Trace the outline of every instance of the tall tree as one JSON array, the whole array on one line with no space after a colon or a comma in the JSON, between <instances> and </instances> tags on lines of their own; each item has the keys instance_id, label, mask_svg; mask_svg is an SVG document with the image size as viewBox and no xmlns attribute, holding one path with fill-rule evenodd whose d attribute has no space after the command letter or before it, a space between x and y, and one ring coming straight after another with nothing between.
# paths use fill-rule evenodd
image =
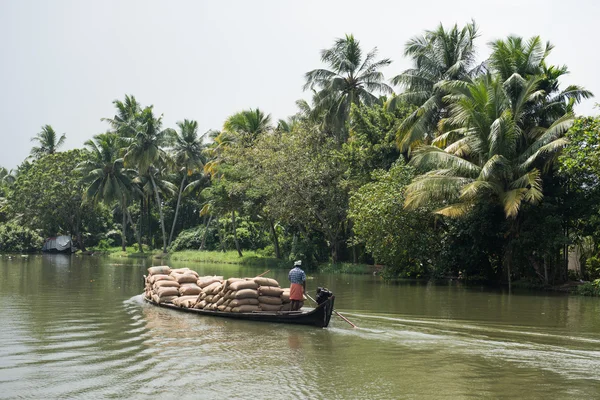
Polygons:
<instances>
[{"instance_id":1,"label":"tall tree","mask_svg":"<svg viewBox=\"0 0 600 400\"><path fill-rule=\"evenodd\" d=\"M381 101L376 94L386 94L393 93L393 89L384 82L384 75L380 70L391 63L391 59L376 60L377 54L377 48L373 49L364 56L358 40L352 35L347 35L343 38L337 39L332 48L321 50L321 61L328 65L329 69L315 69L305 74L306 82L304 90L315 90L313 114L324 117L324 126L336 136L339 142L343 142L347 136L346 122L349 117L351 104L373 105Z\"/></svg>"},{"instance_id":2,"label":"tall tree","mask_svg":"<svg viewBox=\"0 0 600 400\"><path fill-rule=\"evenodd\" d=\"M441 23L436 30L426 31L424 35L413 38L406 43L404 55L411 58L414 66L391 80L394 85L399 85L404 88L404 92L393 98L388 102L388 107L393 109L400 103L407 103L418 107L399 125L398 134L398 141L401 151L406 151L415 144L428 143L437 136L439 121L447 115L447 107L444 101L444 97L447 93L441 83L454 80L468 81L482 69L475 64L475 48L474 41L478 35L478 29L474 21L461 28L455 25L447 31Z\"/></svg>"},{"instance_id":3,"label":"tall tree","mask_svg":"<svg viewBox=\"0 0 600 400\"><path fill-rule=\"evenodd\" d=\"M167 252L167 239L161 200L155 178L157 173L162 165L166 164L167 156L164 147L170 145L174 132L170 129L162 129L162 116L155 117L153 111L153 107L150 106L143 109L139 115L135 120L135 136L124 139L128 145L126 151L124 158L126 164L136 165L139 175L148 177L153 190L157 207L159 211L159 216L163 239L163 252Z\"/></svg>"},{"instance_id":4,"label":"tall tree","mask_svg":"<svg viewBox=\"0 0 600 400\"><path fill-rule=\"evenodd\" d=\"M66 138L66 135L63 133L59 138L58 135L50 125L43 125L41 131L36 136L31 139L32 142L37 142L39 146L34 146L31 150L30 154L33 159L38 159L45 155L51 154L55 154L59 148L63 145Z\"/></svg>"},{"instance_id":5,"label":"tall tree","mask_svg":"<svg viewBox=\"0 0 600 400\"><path fill-rule=\"evenodd\" d=\"M543 199L542 178L547 164L552 161L566 142L563 136L573 122L573 114L567 113L555 120L551 126L545 127L534 123L536 118L527 118L532 109L544 92L539 89L540 79L536 76L526 79L515 73L504 82L500 76L485 75L471 83L457 81L447 82L444 88L450 95L451 101L448 118L444 123L451 131L444 133L445 149L434 146L422 146L416 151L411 163L422 171L428 171L417 178L407 189L406 206L417 207L433 201L444 204L436 213L451 217L461 216L470 211L476 203L493 201L503 208L506 218L511 220L504 260L510 289L511 279L511 262L513 242L519 231L519 213L525 203L536 204Z\"/></svg>"},{"instance_id":6,"label":"tall tree","mask_svg":"<svg viewBox=\"0 0 600 400\"><path fill-rule=\"evenodd\" d=\"M143 253L140 234L136 229L129 212L128 205L136 188L132 181L134 171L125 168L123 159L119 156L122 146L122 139L115 133L105 133L94 136L94 140L85 141L86 153L86 159L77 166L83 173L83 181L86 186L86 197L94 202L103 202L109 206L116 202L120 205L123 217L122 224L122 250L126 251L126 233L127 219L131 222L132 228L137 235L139 251Z\"/></svg>"},{"instance_id":7,"label":"tall tree","mask_svg":"<svg viewBox=\"0 0 600 400\"><path fill-rule=\"evenodd\" d=\"M182 195L187 179L196 172L203 169L205 162L205 156L203 152L204 146L203 141L204 135L198 137L198 126L197 121L186 120L177 122L180 131L176 133L175 142L173 149L173 158L182 175L176 206L174 217L168 243L170 245L173 239L176 224Z\"/></svg>"}]
</instances>

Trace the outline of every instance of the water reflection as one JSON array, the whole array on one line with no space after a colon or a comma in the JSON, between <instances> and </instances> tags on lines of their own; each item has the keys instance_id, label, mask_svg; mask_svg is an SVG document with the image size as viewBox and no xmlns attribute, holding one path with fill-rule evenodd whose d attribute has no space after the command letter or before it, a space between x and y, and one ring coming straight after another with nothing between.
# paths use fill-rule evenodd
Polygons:
<instances>
[{"instance_id":1,"label":"water reflection","mask_svg":"<svg viewBox=\"0 0 600 400\"><path fill-rule=\"evenodd\" d=\"M310 275L309 290L325 285L336 293L336 306L362 328L353 329L334 316L329 329L234 320L186 314L142 303L142 275L152 262L125 261L119 262L101 258L54 255L0 260L0 396L40 398L145 398L149 397L208 398L279 398L283 396L306 398L420 398L439 393L442 397L594 398L600 391L600 305L597 299L518 293L510 296L500 291L457 286L413 283L386 284L371 276ZM254 276L264 271L260 268L182 263L173 267L188 266L203 274ZM274 271L273 277L286 283L287 271Z\"/></svg>"}]
</instances>

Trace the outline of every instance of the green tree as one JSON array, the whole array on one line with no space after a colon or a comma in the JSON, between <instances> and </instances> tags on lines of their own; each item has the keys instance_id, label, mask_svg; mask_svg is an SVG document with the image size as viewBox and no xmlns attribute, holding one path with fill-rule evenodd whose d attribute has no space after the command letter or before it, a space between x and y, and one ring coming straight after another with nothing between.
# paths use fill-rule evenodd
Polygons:
<instances>
[{"instance_id":1,"label":"green tree","mask_svg":"<svg viewBox=\"0 0 600 400\"><path fill-rule=\"evenodd\" d=\"M407 103L417 107L400 125L398 131L398 141L401 151L406 151L412 146L422 143L430 143L437 135L439 122L447 115L447 106L444 101L447 92L441 83L452 81L469 81L474 76L478 74L481 69L475 62L475 47L474 42L478 35L478 29L474 21L461 28L455 25L448 31L440 24L436 30L426 31L424 35L413 38L406 43L404 55L412 59L413 67L394 77L391 82L404 88L404 92L393 98L388 102L388 107L393 110L399 103Z\"/></svg>"},{"instance_id":2,"label":"green tree","mask_svg":"<svg viewBox=\"0 0 600 400\"><path fill-rule=\"evenodd\" d=\"M109 206L116 202L120 204L123 217L122 226L122 250L126 251L126 234L127 218L131 222L132 228L137 235L140 252L143 252L140 236L133 223L128 207L134 191L138 190L132 182L134 171L125 168L123 159L119 155L123 145L122 140L117 134L112 133L98 134L91 140L85 141L86 153L86 159L79 164L78 168L83 174L83 182L86 186L86 197L94 202L102 202Z\"/></svg>"},{"instance_id":3,"label":"green tree","mask_svg":"<svg viewBox=\"0 0 600 400\"><path fill-rule=\"evenodd\" d=\"M447 146L443 149L435 146L423 146L416 151L411 163L422 171L430 171L418 177L407 189L406 206L413 208L432 202L444 205L436 213L451 217L457 217L469 212L477 202L494 202L502 207L507 218L511 220L504 260L510 289L511 281L511 262L513 242L519 231L519 213L524 203L537 204L543 199L542 180L546 167L567 143L563 136L573 121L573 115L568 113L556 120L549 128L535 124L535 119L528 116L532 107L544 93L538 89L540 80L537 76L526 79L514 73L508 80L502 81L499 76L487 75L471 83L456 81L448 82L444 89L451 93L452 103L449 108L449 117L443 124L453 128L443 136Z\"/></svg>"},{"instance_id":4,"label":"green tree","mask_svg":"<svg viewBox=\"0 0 600 400\"><path fill-rule=\"evenodd\" d=\"M163 240L163 252L167 252L167 239L161 200L155 177L160 171L160 167L166 164L167 160L167 154L163 148L171 144L174 133L172 129L162 129L162 117L155 117L153 111L153 107L150 106L143 109L135 122L135 136L125 139L128 144L124 158L126 164L137 166L138 174L142 176L147 176L152 187L157 207L159 211L159 217Z\"/></svg>"},{"instance_id":5,"label":"green tree","mask_svg":"<svg viewBox=\"0 0 600 400\"><path fill-rule=\"evenodd\" d=\"M373 105L381 102L376 93L386 94L394 92L384 81L384 75L380 70L392 62L388 59L376 60L377 54L377 48L373 49L364 56L358 40L352 35L347 35L343 38L336 39L333 47L321 51L321 61L327 65L330 69L315 69L305 74L306 82L303 90L315 90L314 103L314 114L318 116L324 116L324 128L335 135L340 143L346 140L347 133L346 122L349 117L351 104L357 104Z\"/></svg>"},{"instance_id":6,"label":"green tree","mask_svg":"<svg viewBox=\"0 0 600 400\"><path fill-rule=\"evenodd\" d=\"M8 206L13 219L23 225L32 229L40 229L45 236L54 236L58 234L70 234L75 236L80 247L85 249L81 228L84 224L81 219L92 218L97 212L92 205L83 201L83 185L81 181L82 175L76 168L84 159L81 149L47 155L37 160L19 175L15 182L8 198Z\"/></svg>"},{"instance_id":7,"label":"green tree","mask_svg":"<svg viewBox=\"0 0 600 400\"><path fill-rule=\"evenodd\" d=\"M197 121L186 120L177 122L179 129L175 137L175 143L173 147L173 160L182 175L173 221L168 244L171 245L177 221L182 194L185 188L186 180L196 172L203 169L205 162L205 156L203 152L204 146L203 141L204 135L198 137L198 126Z\"/></svg>"},{"instance_id":8,"label":"green tree","mask_svg":"<svg viewBox=\"0 0 600 400\"><path fill-rule=\"evenodd\" d=\"M34 146L31 150L30 154L32 158L37 159L45 155L51 154L55 154L58 150L64 143L66 136L64 133L58 138L58 135L50 125L43 125L41 132L31 139L32 142L37 142L39 146Z\"/></svg>"}]
</instances>

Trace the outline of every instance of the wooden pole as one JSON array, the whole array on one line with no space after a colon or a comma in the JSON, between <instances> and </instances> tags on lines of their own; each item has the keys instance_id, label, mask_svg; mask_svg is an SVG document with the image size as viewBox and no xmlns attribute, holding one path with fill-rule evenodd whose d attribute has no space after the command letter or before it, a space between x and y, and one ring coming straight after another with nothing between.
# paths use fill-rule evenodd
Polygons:
<instances>
[{"instance_id":1,"label":"wooden pole","mask_svg":"<svg viewBox=\"0 0 600 400\"><path fill-rule=\"evenodd\" d=\"M268 270L266 271L261 274L257 276L256 277L256 278L261 277L270 272L270 270Z\"/></svg>"}]
</instances>

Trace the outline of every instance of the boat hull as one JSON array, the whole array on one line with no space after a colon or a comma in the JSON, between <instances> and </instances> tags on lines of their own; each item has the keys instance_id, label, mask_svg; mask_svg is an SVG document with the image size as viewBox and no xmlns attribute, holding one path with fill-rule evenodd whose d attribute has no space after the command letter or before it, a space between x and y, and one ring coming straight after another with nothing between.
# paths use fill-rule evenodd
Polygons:
<instances>
[{"instance_id":1,"label":"boat hull","mask_svg":"<svg viewBox=\"0 0 600 400\"><path fill-rule=\"evenodd\" d=\"M327 327L330 321L334 306L335 295L331 297L314 309L307 312L267 312L237 313L217 311L212 311L199 309L179 307L173 304L167 303L158 304L151 300L144 297L144 300L152 305L177 311L190 313L200 315L262 322L282 323L304 325L314 326L323 328Z\"/></svg>"}]
</instances>

